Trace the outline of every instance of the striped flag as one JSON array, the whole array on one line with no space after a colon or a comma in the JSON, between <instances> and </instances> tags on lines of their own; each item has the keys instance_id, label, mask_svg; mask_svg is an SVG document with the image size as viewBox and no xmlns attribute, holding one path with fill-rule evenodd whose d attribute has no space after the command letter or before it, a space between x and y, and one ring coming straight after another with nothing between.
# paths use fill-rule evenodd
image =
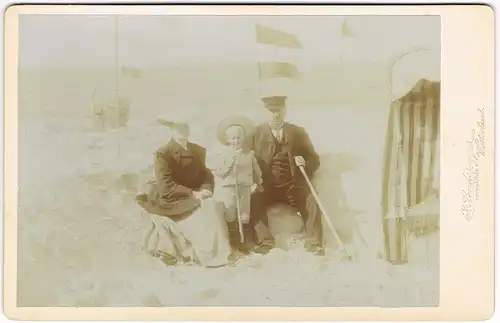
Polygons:
<instances>
[{"instance_id":1,"label":"striped flag","mask_svg":"<svg viewBox=\"0 0 500 323\"><path fill-rule=\"evenodd\" d=\"M297 36L291 33L258 24L255 27L255 33L258 52L258 72L261 85L267 88L268 95L287 95L290 90L291 81L299 80L301 72L299 66L300 53L303 48L302 44Z\"/></svg>"},{"instance_id":2,"label":"striped flag","mask_svg":"<svg viewBox=\"0 0 500 323\"><path fill-rule=\"evenodd\" d=\"M439 150L439 144L437 140L439 132L440 102L440 82L432 82L422 79L415 86L408 94L392 103L389 117L384 158L384 169L382 183L382 209L386 256L389 261L395 263L407 263L406 245L407 231L406 220L407 212L413 207L423 202L432 187L436 175L435 166Z\"/></svg>"},{"instance_id":3,"label":"striped flag","mask_svg":"<svg viewBox=\"0 0 500 323\"><path fill-rule=\"evenodd\" d=\"M256 25L256 39L257 43L267 45L294 48L298 49L303 48L301 43L298 38L294 35L286 32L271 28L260 25Z\"/></svg>"},{"instance_id":4,"label":"striped flag","mask_svg":"<svg viewBox=\"0 0 500 323\"><path fill-rule=\"evenodd\" d=\"M259 70L259 79L264 80L275 78L283 77L288 78L295 79L300 77L300 73L297 66L291 63L285 62L259 62L258 68Z\"/></svg>"}]
</instances>

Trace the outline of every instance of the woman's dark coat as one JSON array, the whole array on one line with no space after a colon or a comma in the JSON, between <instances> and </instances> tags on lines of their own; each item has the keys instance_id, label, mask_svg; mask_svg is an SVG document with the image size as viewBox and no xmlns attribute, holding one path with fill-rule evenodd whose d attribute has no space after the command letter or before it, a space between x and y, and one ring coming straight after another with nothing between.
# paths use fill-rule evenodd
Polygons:
<instances>
[{"instance_id":1,"label":"woman's dark coat","mask_svg":"<svg viewBox=\"0 0 500 323\"><path fill-rule=\"evenodd\" d=\"M205 165L206 153L206 149L193 143L188 142L187 147L187 151L174 140L170 140L170 142L156 151L155 158L155 177L156 181L152 186L148 194L138 195L138 202L147 212L155 214L170 217L174 219L191 212L200 206L200 200L193 198L193 192L205 189L213 192L214 186L214 179L212 173Z\"/></svg>"}]
</instances>

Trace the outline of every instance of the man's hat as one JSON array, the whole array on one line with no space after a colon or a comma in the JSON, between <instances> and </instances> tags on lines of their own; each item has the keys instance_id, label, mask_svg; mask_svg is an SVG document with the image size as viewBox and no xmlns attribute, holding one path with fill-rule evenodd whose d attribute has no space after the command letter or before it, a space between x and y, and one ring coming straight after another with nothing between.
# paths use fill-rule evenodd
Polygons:
<instances>
[{"instance_id":1,"label":"man's hat","mask_svg":"<svg viewBox=\"0 0 500 323\"><path fill-rule=\"evenodd\" d=\"M217 128L217 137L221 144L227 145L226 130L232 126L239 126L243 128L245 133L246 138L251 136L255 130L255 123L247 117L241 116L231 116L222 120L219 124Z\"/></svg>"},{"instance_id":2,"label":"man's hat","mask_svg":"<svg viewBox=\"0 0 500 323\"><path fill-rule=\"evenodd\" d=\"M189 123L189 118L185 115L173 113L167 115L158 117L157 121L161 124L166 126L171 127L175 125L188 125Z\"/></svg>"},{"instance_id":3,"label":"man's hat","mask_svg":"<svg viewBox=\"0 0 500 323\"><path fill-rule=\"evenodd\" d=\"M263 97L262 99L264 103L265 108L268 109L272 108L273 107L283 107L286 105L286 101L287 97L285 96L271 96L269 97Z\"/></svg>"}]
</instances>

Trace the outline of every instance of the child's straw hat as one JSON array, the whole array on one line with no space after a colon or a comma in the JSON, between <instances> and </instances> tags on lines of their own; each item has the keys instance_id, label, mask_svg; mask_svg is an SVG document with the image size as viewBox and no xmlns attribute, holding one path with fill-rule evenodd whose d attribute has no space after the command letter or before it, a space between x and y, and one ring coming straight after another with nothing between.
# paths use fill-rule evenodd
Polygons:
<instances>
[{"instance_id":1,"label":"child's straw hat","mask_svg":"<svg viewBox=\"0 0 500 323\"><path fill-rule=\"evenodd\" d=\"M227 145L226 131L229 127L234 126L238 126L242 127L245 133L246 140L252 135L255 130L255 123L247 117L241 116L231 116L222 120L219 124L217 128L217 137L221 144Z\"/></svg>"}]
</instances>

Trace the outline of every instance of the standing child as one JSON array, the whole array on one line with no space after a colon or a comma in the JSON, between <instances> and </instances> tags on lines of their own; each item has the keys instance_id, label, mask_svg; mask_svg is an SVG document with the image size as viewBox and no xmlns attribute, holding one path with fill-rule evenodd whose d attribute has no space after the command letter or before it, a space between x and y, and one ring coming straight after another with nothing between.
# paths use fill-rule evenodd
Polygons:
<instances>
[{"instance_id":1,"label":"standing child","mask_svg":"<svg viewBox=\"0 0 500 323\"><path fill-rule=\"evenodd\" d=\"M250 222L250 201L253 185L257 190L262 191L262 174L253 151L248 149L246 141L253 129L251 121L242 117L231 117L222 121L218 128L218 134L219 140L225 147L217 154L215 167L216 185L214 196L216 208L225 219L228 225L229 239L233 252L233 256L237 258L242 253L246 254L249 250L248 245L248 236L253 233ZM245 243L241 243L240 229L242 231Z\"/></svg>"}]
</instances>

